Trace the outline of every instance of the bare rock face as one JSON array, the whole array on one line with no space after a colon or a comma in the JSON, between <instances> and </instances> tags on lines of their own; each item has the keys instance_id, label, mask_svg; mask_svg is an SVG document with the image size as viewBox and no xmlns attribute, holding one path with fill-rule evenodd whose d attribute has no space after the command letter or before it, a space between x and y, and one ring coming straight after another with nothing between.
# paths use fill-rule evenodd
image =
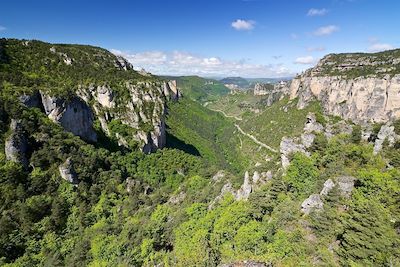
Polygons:
<instances>
[{"instance_id":1,"label":"bare rock face","mask_svg":"<svg viewBox=\"0 0 400 267\"><path fill-rule=\"evenodd\" d=\"M304 144L296 141L295 139L286 137L283 137L280 146L281 159L282 167L285 169L289 166L290 162L289 158L291 154L298 152L305 153L303 154L309 155L309 154L306 150Z\"/></svg>"},{"instance_id":2,"label":"bare rock face","mask_svg":"<svg viewBox=\"0 0 400 267\"><path fill-rule=\"evenodd\" d=\"M310 197L303 201L303 202L301 205L301 210L304 214L308 214L312 211L319 211L323 209L323 202L319 194L314 194L310 196Z\"/></svg>"},{"instance_id":3,"label":"bare rock face","mask_svg":"<svg viewBox=\"0 0 400 267\"><path fill-rule=\"evenodd\" d=\"M324 109L328 114L343 117L341 118L351 120L357 123L366 122L373 122L375 123L386 122L400 117L400 74L391 75L379 73L379 67L374 74L357 77L348 76L348 71L352 69L358 69L362 73L369 70L365 68L368 65L374 68L382 62L374 62L372 56L361 59L351 58L351 56L343 57L347 62L346 64L340 64L334 60L334 55L328 55L320 61L317 66L307 71L293 80L290 87L290 99L298 98L298 108L304 108L311 100L316 99L320 101ZM389 60L387 64L392 64Z\"/></svg>"},{"instance_id":4,"label":"bare rock face","mask_svg":"<svg viewBox=\"0 0 400 267\"><path fill-rule=\"evenodd\" d=\"M304 127L304 132L307 133L321 133L324 129L323 125L317 122L316 116L314 113L310 112L307 116L307 120Z\"/></svg>"},{"instance_id":5,"label":"bare rock face","mask_svg":"<svg viewBox=\"0 0 400 267\"><path fill-rule=\"evenodd\" d=\"M389 122L381 127L377 136L377 139L375 140L374 149L373 153L376 154L380 151L381 151L383 144L385 140L388 140L390 146L394 145L395 141L397 140L397 136L395 132L394 131L394 126L391 126Z\"/></svg>"},{"instance_id":6,"label":"bare rock face","mask_svg":"<svg viewBox=\"0 0 400 267\"><path fill-rule=\"evenodd\" d=\"M73 166L72 162L70 158L68 158L64 163L59 166L59 172L62 178L72 184L78 184L78 177Z\"/></svg>"},{"instance_id":7,"label":"bare rock face","mask_svg":"<svg viewBox=\"0 0 400 267\"><path fill-rule=\"evenodd\" d=\"M353 189L354 189L354 185L356 178L351 176L340 176L335 179L337 183L342 196L346 197L350 197Z\"/></svg>"},{"instance_id":8,"label":"bare rock face","mask_svg":"<svg viewBox=\"0 0 400 267\"><path fill-rule=\"evenodd\" d=\"M93 123L94 117L92 112L90 108L83 100L78 97L74 97L70 100L66 100L56 97L52 97L42 93L42 102L45 112L51 120L62 125L65 130L70 132L78 136L87 141L92 142L97 142L97 136L93 128Z\"/></svg>"},{"instance_id":9,"label":"bare rock face","mask_svg":"<svg viewBox=\"0 0 400 267\"><path fill-rule=\"evenodd\" d=\"M335 187L335 183L331 180L333 179L327 179L329 180L325 181L324 186L320 193L320 195L325 196L327 196L331 190Z\"/></svg>"},{"instance_id":10,"label":"bare rock face","mask_svg":"<svg viewBox=\"0 0 400 267\"><path fill-rule=\"evenodd\" d=\"M28 148L28 142L26 137L23 132L22 126L21 126L19 121L12 119L10 126L10 135L6 138L5 145L5 151L6 159L23 165L26 169L28 166L28 160L26 155Z\"/></svg>"},{"instance_id":11,"label":"bare rock face","mask_svg":"<svg viewBox=\"0 0 400 267\"><path fill-rule=\"evenodd\" d=\"M238 200L244 199L247 200L249 196L252 191L252 186L249 175L248 171L245 172L244 181L240 189L237 191L236 196L235 198Z\"/></svg>"},{"instance_id":12,"label":"bare rock face","mask_svg":"<svg viewBox=\"0 0 400 267\"><path fill-rule=\"evenodd\" d=\"M283 81L279 82L281 83L273 84L268 84L256 83L253 91L254 95L263 96L268 96L265 102L266 106L270 106L277 101L281 100L284 96L288 94L289 90L288 83Z\"/></svg>"},{"instance_id":13,"label":"bare rock face","mask_svg":"<svg viewBox=\"0 0 400 267\"><path fill-rule=\"evenodd\" d=\"M99 121L104 132L109 135L114 134L118 141L119 145L128 147L129 143L128 141L133 139L139 143L141 150L145 153L150 153L162 148L166 145L166 127L165 123L166 107L167 100L177 100L182 96L177 87L176 81L165 81L163 82L139 82L135 84L126 83L126 91L127 97L124 103L122 103L116 99L115 94L112 88L108 86L90 86L87 88L82 87L78 89L77 93L87 104L91 104L95 114ZM118 120L124 125L133 130L134 134L128 136L124 136L120 133L111 133L109 125L113 120ZM146 124L146 130L140 125Z\"/></svg>"}]
</instances>

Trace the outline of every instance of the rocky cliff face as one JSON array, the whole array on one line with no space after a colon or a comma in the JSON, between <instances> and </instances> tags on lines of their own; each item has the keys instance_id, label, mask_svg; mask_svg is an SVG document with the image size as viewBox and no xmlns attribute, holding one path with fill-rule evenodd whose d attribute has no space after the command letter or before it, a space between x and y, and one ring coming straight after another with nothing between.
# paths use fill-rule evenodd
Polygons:
<instances>
[{"instance_id":1,"label":"rocky cliff face","mask_svg":"<svg viewBox=\"0 0 400 267\"><path fill-rule=\"evenodd\" d=\"M62 125L65 130L70 132L78 136L87 141L92 142L97 142L97 136L93 128L93 123L94 117L92 112L89 106L83 101L78 97L73 97L68 100L56 97L52 97L45 94L41 92L42 100L42 104L45 112L51 120Z\"/></svg>"},{"instance_id":2,"label":"rocky cliff face","mask_svg":"<svg viewBox=\"0 0 400 267\"><path fill-rule=\"evenodd\" d=\"M28 160L26 155L28 148L28 142L19 121L12 119L10 126L10 133L8 137L5 142L5 153L7 160L22 164L26 169L28 166Z\"/></svg>"},{"instance_id":3,"label":"rocky cliff face","mask_svg":"<svg viewBox=\"0 0 400 267\"><path fill-rule=\"evenodd\" d=\"M125 84L127 95L124 100L119 99L113 89L108 86L100 86L80 87L76 94L88 104L92 104L94 112L99 121L104 132L111 136L113 135L117 138L120 145L125 146L129 146L129 140L132 139L140 144L143 152L148 153L152 152L159 148L163 148L166 144L166 127L165 123L166 105L166 100L177 100L181 95L177 88L175 81L149 82L127 83ZM126 126L130 129L129 135L115 131L113 122L117 121Z\"/></svg>"},{"instance_id":4,"label":"rocky cliff face","mask_svg":"<svg viewBox=\"0 0 400 267\"><path fill-rule=\"evenodd\" d=\"M297 97L299 99L298 108L304 108L311 100L315 99L320 100L325 111L329 114L339 116L345 119L349 119L355 122L385 122L400 117L400 50L394 50L381 53L371 54L351 54L329 55L325 57L313 68L307 71L293 80L290 87L290 98L293 99Z\"/></svg>"},{"instance_id":5,"label":"rocky cliff face","mask_svg":"<svg viewBox=\"0 0 400 267\"><path fill-rule=\"evenodd\" d=\"M13 92L20 102L27 107L38 107L53 121L59 124L66 130L89 142L97 142L97 135L93 125L98 122L105 133L113 139L117 140L120 145L132 148L138 146L144 153L149 153L165 146L166 142L165 123L165 118L168 100L176 100L181 96L175 81L164 81L148 73L144 74L135 71L133 67L127 60L104 49L97 47L78 45L65 45L51 44L38 41L25 41L13 39L0 39L0 49L8 58L1 63L7 65L2 74L9 86L13 85ZM41 90L34 89L32 84Z\"/></svg>"},{"instance_id":6,"label":"rocky cliff face","mask_svg":"<svg viewBox=\"0 0 400 267\"><path fill-rule=\"evenodd\" d=\"M273 84L268 84L256 83L253 91L254 95L263 96L268 96L266 103L267 106L271 106L274 102L281 100L284 96L288 94L289 90L288 83L286 82L279 82L281 83Z\"/></svg>"}]
</instances>

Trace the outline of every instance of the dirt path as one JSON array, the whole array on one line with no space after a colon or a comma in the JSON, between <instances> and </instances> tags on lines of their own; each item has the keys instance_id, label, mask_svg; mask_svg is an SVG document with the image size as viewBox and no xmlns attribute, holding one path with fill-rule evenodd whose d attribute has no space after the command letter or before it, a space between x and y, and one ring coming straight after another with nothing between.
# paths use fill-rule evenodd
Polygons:
<instances>
[{"instance_id":1,"label":"dirt path","mask_svg":"<svg viewBox=\"0 0 400 267\"><path fill-rule=\"evenodd\" d=\"M242 118L235 116L226 114L223 110L214 109L208 108L209 109L213 111L219 112L223 114L225 117L230 118L234 118L236 120L241 121L242 119Z\"/></svg>"},{"instance_id":2,"label":"dirt path","mask_svg":"<svg viewBox=\"0 0 400 267\"><path fill-rule=\"evenodd\" d=\"M252 135L245 132L244 132L238 124L235 124L235 126L239 131L242 134L250 138L251 139L257 144L275 153L279 152L273 148L258 140L257 139L257 138Z\"/></svg>"},{"instance_id":3,"label":"dirt path","mask_svg":"<svg viewBox=\"0 0 400 267\"><path fill-rule=\"evenodd\" d=\"M279 152L278 151L264 143L263 143L260 141L254 136L243 131L241 127L237 124L234 124L240 133L246 136L252 140L257 144L275 153ZM243 119L232 115L230 115L227 114L222 110L213 109L209 108L210 110L222 113L225 117L229 118L233 118L238 121L240 121Z\"/></svg>"}]
</instances>

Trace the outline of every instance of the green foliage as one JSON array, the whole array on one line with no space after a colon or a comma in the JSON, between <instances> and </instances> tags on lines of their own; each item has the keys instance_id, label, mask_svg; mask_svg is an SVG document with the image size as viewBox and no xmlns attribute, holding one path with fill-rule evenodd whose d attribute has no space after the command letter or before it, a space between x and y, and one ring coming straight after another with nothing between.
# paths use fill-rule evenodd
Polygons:
<instances>
[{"instance_id":1,"label":"green foliage","mask_svg":"<svg viewBox=\"0 0 400 267\"><path fill-rule=\"evenodd\" d=\"M283 100L275 103L271 106L266 108L265 110L258 114L253 114L247 119L239 123L243 130L254 135L257 139L274 148L278 149L283 136L295 136L303 130L306 121L306 117L309 112L322 113L318 103L312 103L302 110L296 109L296 101L289 102L287 98Z\"/></svg>"},{"instance_id":2,"label":"green foliage","mask_svg":"<svg viewBox=\"0 0 400 267\"><path fill-rule=\"evenodd\" d=\"M359 125L354 125L352 130L351 137L350 137L352 142L356 144L360 143L361 139L362 132L361 130L361 126Z\"/></svg>"},{"instance_id":3,"label":"green foliage","mask_svg":"<svg viewBox=\"0 0 400 267\"><path fill-rule=\"evenodd\" d=\"M294 154L290 165L287 170L286 174L283 178L284 182L287 184L289 191L293 192L296 194L308 195L314 191L319 174L318 168L317 168L313 159L306 156L301 153Z\"/></svg>"},{"instance_id":4,"label":"green foliage","mask_svg":"<svg viewBox=\"0 0 400 267\"><path fill-rule=\"evenodd\" d=\"M183 141L184 143L192 145L197 149L201 156L214 165L224 169L228 169L237 172L242 171L246 161L238 152L239 141L238 137L233 135L234 127L231 122L218 113L209 110L197 103L187 98L183 98L178 103L174 103L170 106L169 115L167 119L170 134Z\"/></svg>"}]
</instances>

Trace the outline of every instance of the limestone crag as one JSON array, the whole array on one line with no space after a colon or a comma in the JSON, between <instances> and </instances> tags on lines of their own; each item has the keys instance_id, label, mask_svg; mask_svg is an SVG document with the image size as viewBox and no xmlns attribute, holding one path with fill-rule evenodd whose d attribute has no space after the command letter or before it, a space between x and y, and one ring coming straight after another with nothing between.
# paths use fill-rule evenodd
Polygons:
<instances>
[{"instance_id":1,"label":"limestone crag","mask_svg":"<svg viewBox=\"0 0 400 267\"><path fill-rule=\"evenodd\" d=\"M377 123L386 122L400 117L400 74L386 69L382 72L380 65L391 64L396 60L397 64L400 59L388 59L388 62L380 62L375 56L352 57L351 54L347 56L341 56L342 60L334 60L339 55L329 55L322 59L317 66L307 71L293 80L290 87L290 99L298 98L298 108L304 108L311 100L316 99L320 101L325 112L331 115L339 116L347 120L348 119L357 123L366 122L373 122ZM373 74L368 72L372 67L376 69ZM351 71L356 71L361 74L355 76Z\"/></svg>"},{"instance_id":2,"label":"limestone crag","mask_svg":"<svg viewBox=\"0 0 400 267\"><path fill-rule=\"evenodd\" d=\"M43 107L46 114L52 120L57 123L60 123L66 131L68 131L78 136L87 141L92 142L97 142L97 136L94 130L93 125L94 117L91 108L80 98L75 96L68 100L61 98L53 97L41 92L42 102Z\"/></svg>"},{"instance_id":3,"label":"limestone crag","mask_svg":"<svg viewBox=\"0 0 400 267\"><path fill-rule=\"evenodd\" d=\"M399 138L399 136L395 133L394 128L390 123L386 123L386 124L381 126L374 144L374 149L373 153L376 154L380 151L381 151L384 141L387 140L389 146L393 146L396 140L397 141Z\"/></svg>"},{"instance_id":4,"label":"limestone crag","mask_svg":"<svg viewBox=\"0 0 400 267\"><path fill-rule=\"evenodd\" d=\"M66 161L59 166L59 172L61 177L65 180L72 184L78 184L78 177L76 172L73 166L72 162L70 158L69 157Z\"/></svg>"},{"instance_id":5,"label":"limestone crag","mask_svg":"<svg viewBox=\"0 0 400 267\"><path fill-rule=\"evenodd\" d=\"M266 106L270 106L277 101L281 100L284 96L288 94L289 90L288 83L286 82L279 82L281 83L273 84L268 84L256 83L253 91L254 95L263 96L267 96L265 103Z\"/></svg>"},{"instance_id":6,"label":"limestone crag","mask_svg":"<svg viewBox=\"0 0 400 267\"><path fill-rule=\"evenodd\" d=\"M5 151L6 159L23 165L26 169L28 166L28 160L26 155L28 148L28 141L24 133L21 125L19 121L12 119L10 126L10 135L6 138L5 145Z\"/></svg>"},{"instance_id":7,"label":"limestone crag","mask_svg":"<svg viewBox=\"0 0 400 267\"><path fill-rule=\"evenodd\" d=\"M283 168L286 169L290 164L290 156L295 153L298 152L308 155L310 154L306 150L306 148L304 144L297 138L293 138L283 137L281 142L280 145L281 163Z\"/></svg>"},{"instance_id":8,"label":"limestone crag","mask_svg":"<svg viewBox=\"0 0 400 267\"><path fill-rule=\"evenodd\" d=\"M304 214L308 214L313 211L321 211L323 208L324 202L323 204L323 199L337 186L339 192L342 197L349 198L354 188L354 185L356 178L351 176L339 176L333 179L326 180L320 193L318 194L313 194L303 201L301 205L301 210Z\"/></svg>"},{"instance_id":9,"label":"limestone crag","mask_svg":"<svg viewBox=\"0 0 400 267\"><path fill-rule=\"evenodd\" d=\"M166 106L167 100L177 100L182 96L176 85L176 81L165 81L163 82L139 82L135 84L129 83L125 83L127 97L124 103L116 96L117 92L108 86L90 86L87 88L82 87L78 89L77 94L87 103L91 103L94 111L104 132L109 135L114 134L118 141L119 145L128 146L128 140L132 139L140 143L142 151L146 153L152 152L166 145L166 128L165 124ZM124 136L120 133L113 133L110 129L109 124L114 120L118 120L123 124L129 126L134 134L130 136ZM143 125L147 125L145 130Z\"/></svg>"},{"instance_id":10,"label":"limestone crag","mask_svg":"<svg viewBox=\"0 0 400 267\"><path fill-rule=\"evenodd\" d=\"M302 202L301 206L301 210L304 214L308 214L312 211L319 211L323 209L323 202L321 198L320 194L312 194L307 199Z\"/></svg>"}]
</instances>

